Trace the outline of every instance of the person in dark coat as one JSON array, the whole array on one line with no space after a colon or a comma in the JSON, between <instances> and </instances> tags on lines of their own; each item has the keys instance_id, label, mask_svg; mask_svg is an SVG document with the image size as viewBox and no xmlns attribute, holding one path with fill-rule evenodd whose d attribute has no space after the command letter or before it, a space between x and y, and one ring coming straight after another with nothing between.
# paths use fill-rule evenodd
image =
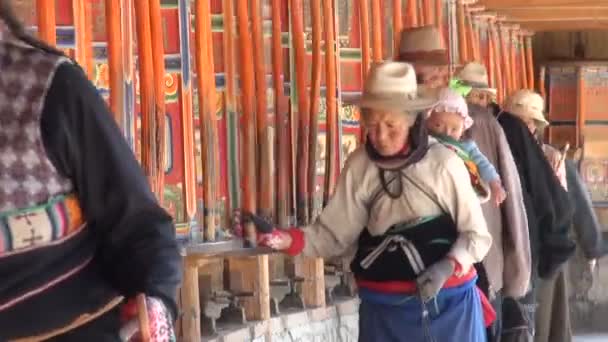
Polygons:
<instances>
[{"instance_id":1,"label":"person in dark coat","mask_svg":"<svg viewBox=\"0 0 608 342\"><path fill-rule=\"evenodd\" d=\"M59 51L29 36L12 11L10 0L0 0L0 218L0 342L17 340L71 342L93 341L98 342L125 340L123 327L133 327L133 298L141 294L146 296L153 341L174 341L172 323L177 316L176 293L181 281L181 262L171 217L161 208L133 154L98 91L78 66Z\"/></svg>"},{"instance_id":2,"label":"person in dark coat","mask_svg":"<svg viewBox=\"0 0 608 342\"><path fill-rule=\"evenodd\" d=\"M521 304L526 310L528 317L505 316L505 324L515 324L512 329L520 329L518 323L527 322L534 336L535 312L537 304L537 293L540 279L549 279L555 276L575 251L575 244L569 237L572 220L572 209L569 196L555 173L535 135L538 130L542 131L547 122L543 115L544 101L540 95L528 90L516 91L507 101L504 110L498 114L498 120L504 130L520 175L529 227L532 258L532 275L531 290L519 303L515 301L505 302L506 310L513 314Z\"/></svg>"},{"instance_id":3,"label":"person in dark coat","mask_svg":"<svg viewBox=\"0 0 608 342\"><path fill-rule=\"evenodd\" d=\"M489 203L482 204L482 209L494 242L484 261L487 277L480 276L480 287L486 291L497 314L497 319L488 332L489 342L500 342L502 334L502 306L503 298L516 299L522 298L529 289L531 269L531 262L528 224L523 199L522 188L517 168L503 130L488 106L495 95L497 91L489 86L487 70L483 64L472 62L467 64L457 74L455 80L472 89L465 94L470 114L474 121L471 131L471 135L481 151L497 169L508 195L505 202L500 206Z\"/></svg>"}]
</instances>

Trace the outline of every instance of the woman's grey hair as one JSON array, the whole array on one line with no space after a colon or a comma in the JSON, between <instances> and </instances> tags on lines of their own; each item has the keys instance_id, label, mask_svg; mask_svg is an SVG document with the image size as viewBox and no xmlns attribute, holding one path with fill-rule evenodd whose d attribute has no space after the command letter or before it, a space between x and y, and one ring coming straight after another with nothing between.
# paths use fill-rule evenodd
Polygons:
<instances>
[{"instance_id":1,"label":"woman's grey hair","mask_svg":"<svg viewBox=\"0 0 608 342\"><path fill-rule=\"evenodd\" d=\"M413 126L416 121L417 117L423 113L419 112L403 111L403 115L406 117L408 124L409 127ZM361 123L364 127L365 123L365 117L369 116L371 114L372 110L368 108L362 108L360 109L361 117Z\"/></svg>"},{"instance_id":2,"label":"woman's grey hair","mask_svg":"<svg viewBox=\"0 0 608 342\"><path fill-rule=\"evenodd\" d=\"M0 19L6 26L10 32L14 37L31 46L42 50L46 52L64 56L65 54L61 51L30 35L23 24L18 18L12 4L12 0L0 0Z\"/></svg>"}]
</instances>

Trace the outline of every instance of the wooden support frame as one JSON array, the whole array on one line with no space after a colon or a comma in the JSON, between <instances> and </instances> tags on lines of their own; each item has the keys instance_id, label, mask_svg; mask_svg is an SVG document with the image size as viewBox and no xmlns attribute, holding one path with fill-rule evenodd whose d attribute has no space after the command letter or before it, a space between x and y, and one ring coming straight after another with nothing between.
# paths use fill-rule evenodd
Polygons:
<instances>
[{"instance_id":1,"label":"wooden support frame","mask_svg":"<svg viewBox=\"0 0 608 342\"><path fill-rule=\"evenodd\" d=\"M230 291L251 291L254 295L252 299L243 299L243 304L246 314L248 320L266 320L270 319L270 289L269 266L269 255L260 255L249 257L233 257L229 258L228 263L230 278Z\"/></svg>"},{"instance_id":2,"label":"wooden support frame","mask_svg":"<svg viewBox=\"0 0 608 342\"><path fill-rule=\"evenodd\" d=\"M321 307L326 304L325 291L324 260L320 258L297 257L294 261L295 267L295 272L297 276L301 276L305 279L302 285L302 293L305 304L308 307Z\"/></svg>"}]
</instances>

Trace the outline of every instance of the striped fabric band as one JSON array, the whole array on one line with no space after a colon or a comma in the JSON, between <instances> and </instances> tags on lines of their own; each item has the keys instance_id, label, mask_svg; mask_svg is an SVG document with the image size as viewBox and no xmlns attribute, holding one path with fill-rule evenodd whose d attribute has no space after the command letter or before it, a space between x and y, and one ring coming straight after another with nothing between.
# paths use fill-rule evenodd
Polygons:
<instances>
[{"instance_id":1,"label":"striped fabric band","mask_svg":"<svg viewBox=\"0 0 608 342\"><path fill-rule=\"evenodd\" d=\"M85 227L85 222L79 202L74 194L54 198L42 205L8 212L0 213L0 258L59 243L72 236Z\"/></svg>"}]
</instances>

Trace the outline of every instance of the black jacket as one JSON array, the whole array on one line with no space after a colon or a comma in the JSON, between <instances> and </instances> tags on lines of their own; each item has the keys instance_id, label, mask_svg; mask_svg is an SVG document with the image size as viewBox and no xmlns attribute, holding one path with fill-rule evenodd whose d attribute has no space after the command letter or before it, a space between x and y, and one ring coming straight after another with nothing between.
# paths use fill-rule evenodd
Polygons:
<instances>
[{"instance_id":1,"label":"black jacket","mask_svg":"<svg viewBox=\"0 0 608 342\"><path fill-rule=\"evenodd\" d=\"M522 121L510 113L503 112L498 115L498 120L504 130L519 172L529 224L533 265L538 265L538 275L543 278L549 277L565 262L571 257L575 249L575 244L569 237L569 230L572 223L572 210L568 194L563 188L535 138Z\"/></svg>"}]
</instances>

